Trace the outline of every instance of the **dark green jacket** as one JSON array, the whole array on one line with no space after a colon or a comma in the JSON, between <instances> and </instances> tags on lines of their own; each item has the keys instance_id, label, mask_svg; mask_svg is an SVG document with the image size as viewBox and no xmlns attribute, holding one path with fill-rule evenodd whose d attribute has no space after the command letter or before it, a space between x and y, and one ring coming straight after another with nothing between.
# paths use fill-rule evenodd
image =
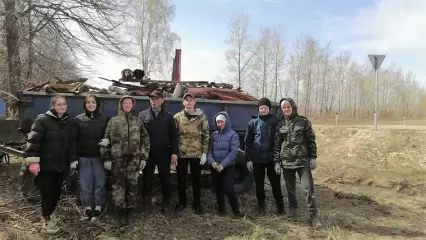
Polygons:
<instances>
[{"instance_id":1,"label":"dark green jacket","mask_svg":"<svg viewBox=\"0 0 426 240\"><path fill-rule=\"evenodd\" d=\"M310 159L317 159L317 149L314 130L313 131L311 122L305 117L294 115L288 119L282 118L277 125L277 132L275 136L274 153L274 162L281 162L283 168L292 169L309 166Z\"/></svg>"}]
</instances>

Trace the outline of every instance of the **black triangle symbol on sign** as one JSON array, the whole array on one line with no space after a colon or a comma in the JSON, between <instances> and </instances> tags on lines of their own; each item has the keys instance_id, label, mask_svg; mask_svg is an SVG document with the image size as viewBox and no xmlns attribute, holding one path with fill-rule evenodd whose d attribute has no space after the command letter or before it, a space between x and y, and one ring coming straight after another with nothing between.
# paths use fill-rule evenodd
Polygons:
<instances>
[{"instance_id":1,"label":"black triangle symbol on sign","mask_svg":"<svg viewBox=\"0 0 426 240\"><path fill-rule=\"evenodd\" d=\"M368 56L368 57L374 69L377 70L379 69L385 58L385 55L375 55L371 54L369 55Z\"/></svg>"}]
</instances>

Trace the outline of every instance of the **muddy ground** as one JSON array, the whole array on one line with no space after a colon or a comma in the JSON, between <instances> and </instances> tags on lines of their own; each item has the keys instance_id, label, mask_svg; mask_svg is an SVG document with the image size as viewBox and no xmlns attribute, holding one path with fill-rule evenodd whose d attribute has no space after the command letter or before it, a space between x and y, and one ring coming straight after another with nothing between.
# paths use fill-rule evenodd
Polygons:
<instances>
[{"instance_id":1,"label":"muddy ground","mask_svg":"<svg viewBox=\"0 0 426 240\"><path fill-rule=\"evenodd\" d=\"M426 239L426 143L425 139L426 131L421 130L384 128L375 133L370 127L337 127L315 125L318 142L318 169L314 172L316 184L317 198L321 219L324 225L323 229L315 230L308 227L305 222L304 200L300 191L300 214L297 221L274 215L275 209L268 186L267 194L269 198L268 216L258 217L255 211L256 200L253 191L239 196L242 207L247 213L245 219L234 219L230 216L220 217L215 214L214 196L209 189L203 189L203 200L207 213L202 216L197 216L190 210L181 214L172 216L164 216L159 213L159 205L153 215L145 218L141 212L124 235L115 230L117 225L111 212L107 212L101 221L94 223L85 223L80 221L81 207L72 196L64 196L58 212L63 221L63 231L54 236L47 236L40 232L40 220L38 207L29 204L20 196L17 173L19 169L18 165L0 165L0 239L224 239L382 239ZM192 190L188 187L188 198ZM155 191L159 192L158 183Z\"/></svg>"}]
</instances>

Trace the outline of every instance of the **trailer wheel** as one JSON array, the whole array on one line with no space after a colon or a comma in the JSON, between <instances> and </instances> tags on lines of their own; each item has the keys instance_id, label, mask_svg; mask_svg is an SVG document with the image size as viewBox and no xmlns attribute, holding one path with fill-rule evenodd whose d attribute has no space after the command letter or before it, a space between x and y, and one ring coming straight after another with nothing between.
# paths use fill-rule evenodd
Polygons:
<instances>
[{"instance_id":1,"label":"trailer wheel","mask_svg":"<svg viewBox=\"0 0 426 240\"><path fill-rule=\"evenodd\" d=\"M248 171L247 166L246 168L246 163L244 155L245 154L241 151L240 150L236 158L235 171L234 186L236 193L243 193L248 191L252 189L254 180L252 172Z\"/></svg>"},{"instance_id":2,"label":"trailer wheel","mask_svg":"<svg viewBox=\"0 0 426 240\"><path fill-rule=\"evenodd\" d=\"M37 185L37 178L29 171L29 167L24 165L22 169L21 170L21 191L23 195L24 198L29 202L33 204L37 204L41 202L40 194L39 189Z\"/></svg>"}]
</instances>

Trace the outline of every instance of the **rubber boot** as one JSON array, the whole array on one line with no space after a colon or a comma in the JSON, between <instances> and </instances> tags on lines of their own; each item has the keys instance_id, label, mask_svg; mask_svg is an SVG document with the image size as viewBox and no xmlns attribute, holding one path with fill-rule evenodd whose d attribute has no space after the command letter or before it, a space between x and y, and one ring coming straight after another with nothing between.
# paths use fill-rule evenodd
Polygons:
<instances>
[{"instance_id":1,"label":"rubber boot","mask_svg":"<svg viewBox=\"0 0 426 240\"><path fill-rule=\"evenodd\" d=\"M129 221L132 221L133 217L133 208L127 208L126 211L126 217L127 225Z\"/></svg>"},{"instance_id":2,"label":"rubber boot","mask_svg":"<svg viewBox=\"0 0 426 240\"><path fill-rule=\"evenodd\" d=\"M163 199L161 207L161 212L164 214L169 214L171 212L170 201L168 196L163 196Z\"/></svg>"},{"instance_id":3,"label":"rubber boot","mask_svg":"<svg viewBox=\"0 0 426 240\"><path fill-rule=\"evenodd\" d=\"M217 211L219 215L226 215L226 210L224 202L218 202L218 206Z\"/></svg>"},{"instance_id":4,"label":"rubber boot","mask_svg":"<svg viewBox=\"0 0 426 240\"><path fill-rule=\"evenodd\" d=\"M264 216L266 212L265 209L265 201L263 200L259 200L258 203L258 210L257 208L258 213L260 216Z\"/></svg>"},{"instance_id":5,"label":"rubber boot","mask_svg":"<svg viewBox=\"0 0 426 240\"><path fill-rule=\"evenodd\" d=\"M151 214L153 209L152 203L152 199L151 196L146 196L148 197L144 197L144 211L146 216Z\"/></svg>"},{"instance_id":6,"label":"rubber boot","mask_svg":"<svg viewBox=\"0 0 426 240\"><path fill-rule=\"evenodd\" d=\"M282 199L281 200L277 200L276 202L277 212L278 215L283 215L287 212L285 212L284 203Z\"/></svg>"},{"instance_id":7,"label":"rubber boot","mask_svg":"<svg viewBox=\"0 0 426 240\"><path fill-rule=\"evenodd\" d=\"M127 209L125 208L120 208L118 211L118 219L120 230L120 231L124 231L124 229L128 224L127 213Z\"/></svg>"},{"instance_id":8,"label":"rubber boot","mask_svg":"<svg viewBox=\"0 0 426 240\"><path fill-rule=\"evenodd\" d=\"M289 208L289 213L288 211L287 217L292 218L296 218L297 216L297 208Z\"/></svg>"},{"instance_id":9,"label":"rubber boot","mask_svg":"<svg viewBox=\"0 0 426 240\"><path fill-rule=\"evenodd\" d=\"M317 214L318 213L311 213L309 217L309 220L308 221L311 226L311 227L316 228L321 228L322 226L322 225Z\"/></svg>"}]
</instances>

